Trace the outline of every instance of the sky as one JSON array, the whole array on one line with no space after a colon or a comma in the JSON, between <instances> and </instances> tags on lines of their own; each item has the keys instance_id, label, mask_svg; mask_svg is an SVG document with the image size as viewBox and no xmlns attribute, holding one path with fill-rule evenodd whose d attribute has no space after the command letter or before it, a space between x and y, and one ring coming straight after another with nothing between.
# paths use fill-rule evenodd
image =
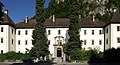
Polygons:
<instances>
[{"instance_id":1,"label":"sky","mask_svg":"<svg viewBox=\"0 0 120 65\"><path fill-rule=\"evenodd\" d=\"M36 2L35 1L37 0L1 0L2 4L3 2L4 7L3 8L3 12L7 9L8 10L8 14L11 19L12 19L15 24L22 21L22 20L26 18L27 15L28 18L32 18L35 14L35 10ZM47 7L49 2L50 2L50 0L46 0L45 3L44 7Z\"/></svg>"}]
</instances>

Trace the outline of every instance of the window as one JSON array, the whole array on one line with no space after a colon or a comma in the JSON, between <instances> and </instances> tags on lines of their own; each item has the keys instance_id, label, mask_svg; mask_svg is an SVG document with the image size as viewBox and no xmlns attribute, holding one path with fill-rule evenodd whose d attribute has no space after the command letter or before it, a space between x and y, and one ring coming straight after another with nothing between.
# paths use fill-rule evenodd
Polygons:
<instances>
[{"instance_id":1,"label":"window","mask_svg":"<svg viewBox=\"0 0 120 65\"><path fill-rule=\"evenodd\" d=\"M117 26L117 31L120 31L120 26Z\"/></svg>"},{"instance_id":2,"label":"window","mask_svg":"<svg viewBox=\"0 0 120 65\"><path fill-rule=\"evenodd\" d=\"M18 31L18 35L20 35L20 31Z\"/></svg>"},{"instance_id":3,"label":"window","mask_svg":"<svg viewBox=\"0 0 120 65\"><path fill-rule=\"evenodd\" d=\"M117 39L117 43L120 43L120 37L118 38Z\"/></svg>"},{"instance_id":4,"label":"window","mask_svg":"<svg viewBox=\"0 0 120 65\"><path fill-rule=\"evenodd\" d=\"M92 30L92 35L94 35L94 30Z\"/></svg>"},{"instance_id":5,"label":"window","mask_svg":"<svg viewBox=\"0 0 120 65\"><path fill-rule=\"evenodd\" d=\"M108 44L108 39L106 39L106 44Z\"/></svg>"},{"instance_id":6,"label":"window","mask_svg":"<svg viewBox=\"0 0 120 65\"><path fill-rule=\"evenodd\" d=\"M62 31L58 30L58 34L61 34L61 32Z\"/></svg>"},{"instance_id":7,"label":"window","mask_svg":"<svg viewBox=\"0 0 120 65\"><path fill-rule=\"evenodd\" d=\"M3 38L1 38L1 43L3 43Z\"/></svg>"},{"instance_id":8,"label":"window","mask_svg":"<svg viewBox=\"0 0 120 65\"><path fill-rule=\"evenodd\" d=\"M57 40L58 45L62 45L62 40Z\"/></svg>"},{"instance_id":9,"label":"window","mask_svg":"<svg viewBox=\"0 0 120 65\"><path fill-rule=\"evenodd\" d=\"M102 40L99 40L99 45L103 44L102 43Z\"/></svg>"},{"instance_id":10,"label":"window","mask_svg":"<svg viewBox=\"0 0 120 65\"><path fill-rule=\"evenodd\" d=\"M50 30L48 30L48 35L50 35Z\"/></svg>"},{"instance_id":11,"label":"window","mask_svg":"<svg viewBox=\"0 0 120 65\"><path fill-rule=\"evenodd\" d=\"M99 34L102 34L102 30L99 30Z\"/></svg>"},{"instance_id":12,"label":"window","mask_svg":"<svg viewBox=\"0 0 120 65\"><path fill-rule=\"evenodd\" d=\"M84 35L86 35L86 30L84 30Z\"/></svg>"},{"instance_id":13,"label":"window","mask_svg":"<svg viewBox=\"0 0 120 65\"><path fill-rule=\"evenodd\" d=\"M28 43L27 39L26 41L25 39L25 45L29 44Z\"/></svg>"},{"instance_id":14,"label":"window","mask_svg":"<svg viewBox=\"0 0 120 65\"><path fill-rule=\"evenodd\" d=\"M14 42L12 38L12 40L12 45Z\"/></svg>"},{"instance_id":15,"label":"window","mask_svg":"<svg viewBox=\"0 0 120 65\"><path fill-rule=\"evenodd\" d=\"M60 40L60 45L62 45L62 40Z\"/></svg>"},{"instance_id":16,"label":"window","mask_svg":"<svg viewBox=\"0 0 120 65\"><path fill-rule=\"evenodd\" d=\"M84 40L84 45L86 45L86 40Z\"/></svg>"},{"instance_id":17,"label":"window","mask_svg":"<svg viewBox=\"0 0 120 65\"><path fill-rule=\"evenodd\" d=\"M12 30L12 35L13 33L13 28Z\"/></svg>"},{"instance_id":18,"label":"window","mask_svg":"<svg viewBox=\"0 0 120 65\"><path fill-rule=\"evenodd\" d=\"M92 45L94 45L94 40L92 40Z\"/></svg>"},{"instance_id":19,"label":"window","mask_svg":"<svg viewBox=\"0 0 120 65\"><path fill-rule=\"evenodd\" d=\"M20 40L18 40L18 45L20 45Z\"/></svg>"},{"instance_id":20,"label":"window","mask_svg":"<svg viewBox=\"0 0 120 65\"><path fill-rule=\"evenodd\" d=\"M3 32L3 27L1 27L1 32Z\"/></svg>"},{"instance_id":21,"label":"window","mask_svg":"<svg viewBox=\"0 0 120 65\"><path fill-rule=\"evenodd\" d=\"M25 30L25 35L28 35L28 30Z\"/></svg>"},{"instance_id":22,"label":"window","mask_svg":"<svg viewBox=\"0 0 120 65\"><path fill-rule=\"evenodd\" d=\"M1 50L1 54L3 54L3 50Z\"/></svg>"},{"instance_id":23,"label":"window","mask_svg":"<svg viewBox=\"0 0 120 65\"><path fill-rule=\"evenodd\" d=\"M108 27L106 30L106 33L108 33Z\"/></svg>"}]
</instances>

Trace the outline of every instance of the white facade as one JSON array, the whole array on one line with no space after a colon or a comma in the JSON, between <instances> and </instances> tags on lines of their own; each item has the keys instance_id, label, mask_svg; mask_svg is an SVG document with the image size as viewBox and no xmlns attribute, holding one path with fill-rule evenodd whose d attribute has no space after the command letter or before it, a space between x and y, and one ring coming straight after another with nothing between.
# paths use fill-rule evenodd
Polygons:
<instances>
[{"instance_id":1,"label":"white facade","mask_svg":"<svg viewBox=\"0 0 120 65\"><path fill-rule=\"evenodd\" d=\"M103 28L81 28L80 35L80 39L84 42L82 44L82 48L89 49L94 49L94 48L100 51L104 51L104 39Z\"/></svg>"},{"instance_id":2,"label":"white facade","mask_svg":"<svg viewBox=\"0 0 120 65\"><path fill-rule=\"evenodd\" d=\"M83 26L83 28L81 25L80 31L80 40L82 40L82 48L86 50L93 49L95 48L96 49L100 51L103 51L109 49L113 47L116 48L120 47L120 22L118 21L117 23L113 21L114 22L107 23L106 25L102 25L104 24L96 21L97 20L92 21L90 20L86 20L82 22ZM35 27L29 25L35 24L35 20L28 20L27 18L26 22L20 22L20 23L13 26L12 24L0 24L0 53L5 53L11 51L19 52L23 53L27 53L27 50L29 50L33 47L32 42L32 35L34 28ZM57 50L55 49L61 48L62 51L64 50L61 47L63 46L60 46L68 42L69 35L68 34L68 26L69 20L65 19L55 19L54 22L51 20L47 20L47 22L45 23L47 27L46 29L46 33L48 40L50 53L52 57L55 57L56 55ZM62 55L64 55L63 52L62 53Z\"/></svg>"},{"instance_id":3,"label":"white facade","mask_svg":"<svg viewBox=\"0 0 120 65\"><path fill-rule=\"evenodd\" d=\"M105 29L105 49L113 48L117 48L120 47L120 42L119 41L120 35L119 37L120 33L120 29L119 31L120 24L112 24L108 25ZM108 30L108 31L107 32L107 30Z\"/></svg>"},{"instance_id":4,"label":"white facade","mask_svg":"<svg viewBox=\"0 0 120 65\"><path fill-rule=\"evenodd\" d=\"M15 41L16 41L15 36L15 28L12 27L8 25L0 25L0 53L5 53L9 51L15 51L15 46L16 48L15 44L16 46Z\"/></svg>"},{"instance_id":5,"label":"white facade","mask_svg":"<svg viewBox=\"0 0 120 65\"><path fill-rule=\"evenodd\" d=\"M33 29L16 29L16 52L27 53L27 49L30 50L31 48L32 46L33 48L32 41L32 33Z\"/></svg>"}]
</instances>

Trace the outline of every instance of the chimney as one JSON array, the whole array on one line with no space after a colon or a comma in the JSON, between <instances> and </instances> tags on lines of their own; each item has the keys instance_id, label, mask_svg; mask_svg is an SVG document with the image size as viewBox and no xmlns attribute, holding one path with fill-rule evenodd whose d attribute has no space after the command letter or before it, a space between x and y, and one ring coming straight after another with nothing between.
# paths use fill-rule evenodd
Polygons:
<instances>
[{"instance_id":1,"label":"chimney","mask_svg":"<svg viewBox=\"0 0 120 65\"><path fill-rule=\"evenodd\" d=\"M8 15L8 11L7 9L3 12Z\"/></svg>"},{"instance_id":2,"label":"chimney","mask_svg":"<svg viewBox=\"0 0 120 65\"><path fill-rule=\"evenodd\" d=\"M55 15L53 15L53 22L55 22Z\"/></svg>"},{"instance_id":3,"label":"chimney","mask_svg":"<svg viewBox=\"0 0 120 65\"><path fill-rule=\"evenodd\" d=\"M95 19L95 15L93 15L93 18L92 20L94 23Z\"/></svg>"},{"instance_id":4,"label":"chimney","mask_svg":"<svg viewBox=\"0 0 120 65\"><path fill-rule=\"evenodd\" d=\"M28 22L28 16L26 16L25 24L26 23Z\"/></svg>"}]
</instances>

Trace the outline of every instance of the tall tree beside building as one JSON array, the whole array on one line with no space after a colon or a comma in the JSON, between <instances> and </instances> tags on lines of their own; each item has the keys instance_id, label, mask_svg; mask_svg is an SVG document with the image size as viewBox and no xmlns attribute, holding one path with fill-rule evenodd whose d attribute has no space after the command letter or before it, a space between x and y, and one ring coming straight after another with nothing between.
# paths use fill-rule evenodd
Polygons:
<instances>
[{"instance_id":1,"label":"tall tree beside building","mask_svg":"<svg viewBox=\"0 0 120 65\"><path fill-rule=\"evenodd\" d=\"M81 1L79 0L69 0L68 2L69 8L70 6L69 12L71 13L69 19L70 17L70 23L68 33L70 38L69 38L67 43L64 45L63 44L63 48L66 50L64 50L66 54L70 55L72 57L75 53L76 55L75 50L79 49L80 51L81 47L82 43L81 44L80 38L80 34L79 33L80 29L79 22L80 24L79 14L80 14L79 10L79 6Z\"/></svg>"},{"instance_id":2,"label":"tall tree beside building","mask_svg":"<svg viewBox=\"0 0 120 65\"><path fill-rule=\"evenodd\" d=\"M43 61L44 59L44 57L49 54L49 49L48 51L49 45L47 43L48 40L45 33L46 33L46 29L44 25L43 26L43 22L45 22L44 11L44 0L36 0L36 18L35 16L36 20L37 25L36 23L34 30L33 31L32 39L33 38L32 42L33 46L34 46L30 52L30 55L31 53L33 57L34 56L40 60L40 58L41 56Z\"/></svg>"},{"instance_id":3,"label":"tall tree beside building","mask_svg":"<svg viewBox=\"0 0 120 65\"><path fill-rule=\"evenodd\" d=\"M0 0L0 22L2 19L3 14L2 10L4 6L2 2Z\"/></svg>"}]
</instances>

